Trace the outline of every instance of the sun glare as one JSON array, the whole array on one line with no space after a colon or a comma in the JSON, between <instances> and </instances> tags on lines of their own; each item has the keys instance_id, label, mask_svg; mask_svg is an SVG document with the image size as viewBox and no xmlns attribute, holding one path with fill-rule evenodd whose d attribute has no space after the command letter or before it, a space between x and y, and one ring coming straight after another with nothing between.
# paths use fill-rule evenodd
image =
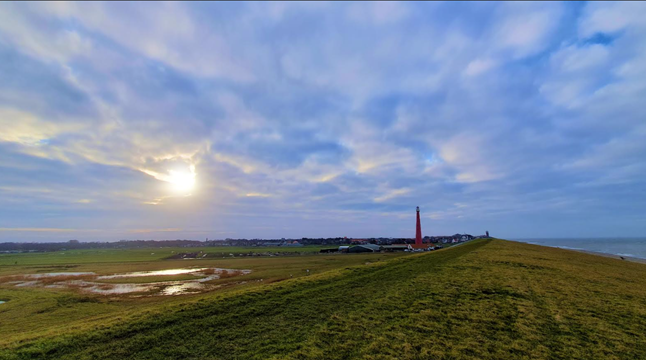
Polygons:
<instances>
[{"instance_id":1,"label":"sun glare","mask_svg":"<svg viewBox=\"0 0 646 360\"><path fill-rule=\"evenodd\" d=\"M174 190L180 192L184 193L189 192L194 189L195 183L195 172L177 171L172 170L168 172L170 175L168 181L172 186Z\"/></svg>"}]
</instances>

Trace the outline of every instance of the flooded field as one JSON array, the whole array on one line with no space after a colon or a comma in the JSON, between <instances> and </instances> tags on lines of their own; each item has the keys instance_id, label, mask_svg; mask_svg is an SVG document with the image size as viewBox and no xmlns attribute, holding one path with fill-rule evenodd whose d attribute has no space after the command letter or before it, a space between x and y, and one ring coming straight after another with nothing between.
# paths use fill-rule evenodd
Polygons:
<instances>
[{"instance_id":1,"label":"flooded field","mask_svg":"<svg viewBox=\"0 0 646 360\"><path fill-rule=\"evenodd\" d=\"M64 276L78 276L91 275L95 275L95 273L91 272L54 272L50 273L36 274L25 275L32 279L43 278L57 277Z\"/></svg>"},{"instance_id":2,"label":"flooded field","mask_svg":"<svg viewBox=\"0 0 646 360\"><path fill-rule=\"evenodd\" d=\"M212 280L240 276L250 273L250 270L242 270L218 268L179 268L154 271L132 272L107 275L98 275L93 272L59 272L11 276L0 278L0 282L18 287L34 287L64 289L76 289L83 292L106 295L163 296L200 293L218 288L220 285L208 283ZM183 275L190 276L188 279L175 280L171 278ZM123 279L125 283L120 283L118 279ZM165 281L165 277L170 278ZM137 281L127 281L133 279Z\"/></svg>"},{"instance_id":3,"label":"flooded field","mask_svg":"<svg viewBox=\"0 0 646 360\"><path fill-rule=\"evenodd\" d=\"M185 268L183 269L172 269L153 271L133 272L121 274L108 275L104 276L99 276L98 279L107 279L124 278L137 277L160 276L167 276L187 274L194 274L199 275L204 273L210 270L224 270L226 269L208 268L200 268L196 269L190 268Z\"/></svg>"}]
</instances>

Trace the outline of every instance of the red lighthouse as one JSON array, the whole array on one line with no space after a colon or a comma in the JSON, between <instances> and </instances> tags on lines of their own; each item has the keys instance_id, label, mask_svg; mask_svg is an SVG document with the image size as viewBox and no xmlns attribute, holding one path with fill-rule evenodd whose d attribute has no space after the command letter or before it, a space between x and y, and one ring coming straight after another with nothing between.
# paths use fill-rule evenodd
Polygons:
<instances>
[{"instance_id":1,"label":"red lighthouse","mask_svg":"<svg viewBox=\"0 0 646 360\"><path fill-rule=\"evenodd\" d=\"M419 206L417 206L416 211L416 230L415 245L417 246L421 246L422 244L422 235L421 228L420 215L420 211Z\"/></svg>"}]
</instances>

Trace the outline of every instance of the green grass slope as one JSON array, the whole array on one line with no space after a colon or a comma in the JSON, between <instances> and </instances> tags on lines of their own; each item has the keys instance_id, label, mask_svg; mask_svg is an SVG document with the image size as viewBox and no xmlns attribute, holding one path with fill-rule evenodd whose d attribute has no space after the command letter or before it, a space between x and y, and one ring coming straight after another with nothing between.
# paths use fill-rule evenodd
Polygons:
<instances>
[{"instance_id":1,"label":"green grass slope","mask_svg":"<svg viewBox=\"0 0 646 360\"><path fill-rule=\"evenodd\" d=\"M151 314L113 326L26 343L14 343L0 350L0 358L139 359L175 358L180 359L389 359L646 359L646 266L603 257L500 240L480 240L449 249L339 270L203 300L197 303L175 306L162 313Z\"/></svg>"}]
</instances>

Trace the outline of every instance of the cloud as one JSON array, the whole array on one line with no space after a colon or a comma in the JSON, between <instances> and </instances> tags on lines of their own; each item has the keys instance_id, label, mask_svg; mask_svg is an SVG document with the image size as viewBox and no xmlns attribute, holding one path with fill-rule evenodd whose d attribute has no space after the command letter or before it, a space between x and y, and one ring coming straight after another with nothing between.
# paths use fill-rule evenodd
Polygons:
<instances>
[{"instance_id":1,"label":"cloud","mask_svg":"<svg viewBox=\"0 0 646 360\"><path fill-rule=\"evenodd\" d=\"M0 133L0 141L12 142L27 146L37 146L46 144L51 139L63 133L83 130L81 125L75 124L58 124L42 120L32 114L18 110L9 108L0 108L0 126L3 130Z\"/></svg>"},{"instance_id":2,"label":"cloud","mask_svg":"<svg viewBox=\"0 0 646 360\"><path fill-rule=\"evenodd\" d=\"M271 194L255 193L248 193L244 195L247 197L261 197L261 198L265 197L269 197L273 196Z\"/></svg>"},{"instance_id":3,"label":"cloud","mask_svg":"<svg viewBox=\"0 0 646 360\"><path fill-rule=\"evenodd\" d=\"M75 232L76 230L77 229L72 229L50 228L0 228L0 231L5 232Z\"/></svg>"},{"instance_id":4,"label":"cloud","mask_svg":"<svg viewBox=\"0 0 646 360\"><path fill-rule=\"evenodd\" d=\"M44 31L49 27L46 24L48 20L39 15L29 11L21 11L15 4L5 4L0 10L0 32L3 40L11 42L19 47L25 52L30 55L52 61L64 62L73 57L77 56L81 56L92 51L92 44L90 40L82 36L76 31L68 29L57 29L53 32Z\"/></svg>"},{"instance_id":5,"label":"cloud","mask_svg":"<svg viewBox=\"0 0 646 360\"><path fill-rule=\"evenodd\" d=\"M485 139L475 134L462 133L455 136L443 143L439 150L439 154L446 164L459 170L454 179L459 182L470 183L490 180L502 177L506 175L503 171L490 161L491 158L487 156L489 144Z\"/></svg>"},{"instance_id":6,"label":"cloud","mask_svg":"<svg viewBox=\"0 0 646 360\"><path fill-rule=\"evenodd\" d=\"M180 228L167 228L165 229L135 229L131 231L134 233L138 233L136 234L143 233L162 232L180 232L184 230Z\"/></svg>"},{"instance_id":7,"label":"cloud","mask_svg":"<svg viewBox=\"0 0 646 360\"><path fill-rule=\"evenodd\" d=\"M416 204L432 224L428 233L506 231L500 236L550 236L556 233L616 235L614 228L634 235L646 230L636 219L646 213L639 186L646 173L644 167L646 72L644 6L638 3L494 3L470 4L377 2L373 3L166 3L161 5L96 3L0 4L0 202L1 228L89 230L78 236L110 240L134 236L132 229L151 229L145 236L165 236L164 228L173 229L173 237L263 237L342 236L408 236ZM67 232L4 231L1 240L65 239ZM196 182L192 191L179 193L169 184L185 175Z\"/></svg>"},{"instance_id":8,"label":"cloud","mask_svg":"<svg viewBox=\"0 0 646 360\"><path fill-rule=\"evenodd\" d=\"M464 74L468 76L475 76L485 72L495 66L495 62L490 59L477 59L470 62L464 70Z\"/></svg>"},{"instance_id":9,"label":"cloud","mask_svg":"<svg viewBox=\"0 0 646 360\"><path fill-rule=\"evenodd\" d=\"M598 44L594 44L587 46L569 46L556 52L551 56L551 60L554 66L564 72L575 72L593 70L597 68L602 67L607 63L609 55L609 49L605 46Z\"/></svg>"},{"instance_id":10,"label":"cloud","mask_svg":"<svg viewBox=\"0 0 646 360\"><path fill-rule=\"evenodd\" d=\"M379 1L366 4L353 4L349 6L348 15L351 20L361 22L366 22L377 25L383 25L395 23L402 21L408 16L410 11L407 4L402 2L388 1Z\"/></svg>"},{"instance_id":11,"label":"cloud","mask_svg":"<svg viewBox=\"0 0 646 360\"><path fill-rule=\"evenodd\" d=\"M384 202L400 196L405 195L411 192L411 188L402 188L400 189L395 189L387 191L386 193L382 195L375 198L374 199L375 202Z\"/></svg>"},{"instance_id":12,"label":"cloud","mask_svg":"<svg viewBox=\"0 0 646 360\"><path fill-rule=\"evenodd\" d=\"M646 14L646 5L639 2L611 2L603 3L591 3L586 6L578 28L579 32L582 37L589 37L599 33L614 33L630 27L631 30L644 31L646 28L643 19Z\"/></svg>"},{"instance_id":13,"label":"cloud","mask_svg":"<svg viewBox=\"0 0 646 360\"><path fill-rule=\"evenodd\" d=\"M499 10L499 23L496 25L493 33L497 42L497 46L510 49L516 58L529 56L541 51L548 45L551 36L558 26L562 11L562 5L555 3L507 3Z\"/></svg>"},{"instance_id":14,"label":"cloud","mask_svg":"<svg viewBox=\"0 0 646 360\"><path fill-rule=\"evenodd\" d=\"M167 3L153 9L137 4L122 4L114 7L99 3L76 4L71 3L63 6L55 5L45 7L41 10L50 10L52 14L64 20L73 19L79 21L89 30L100 33L132 51L163 62L187 72L202 75L228 78L238 81L252 81L254 75L235 54L230 46L220 35L209 31L192 16L189 9L178 3Z\"/></svg>"}]
</instances>

